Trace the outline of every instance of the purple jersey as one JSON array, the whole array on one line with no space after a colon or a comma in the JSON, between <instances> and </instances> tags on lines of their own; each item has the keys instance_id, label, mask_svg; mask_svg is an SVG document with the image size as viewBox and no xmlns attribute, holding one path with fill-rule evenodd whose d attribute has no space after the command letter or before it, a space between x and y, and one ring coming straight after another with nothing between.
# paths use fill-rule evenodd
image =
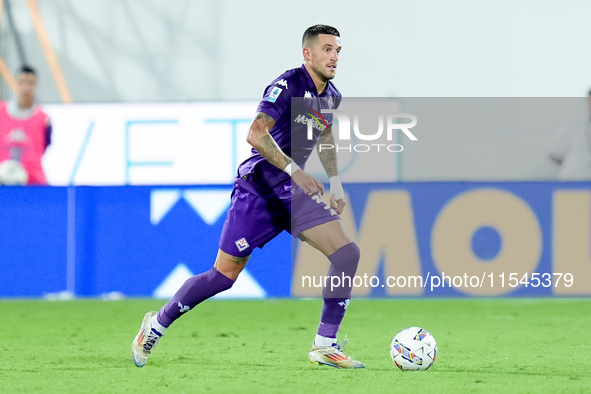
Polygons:
<instances>
[{"instance_id":1,"label":"purple jersey","mask_svg":"<svg viewBox=\"0 0 591 394\"><path fill-rule=\"evenodd\" d=\"M307 134L307 120L323 109L337 109L342 95L330 80L323 93L319 95L312 79L304 65L300 67L286 71L265 88L263 98L258 107L257 112L262 112L270 116L275 120L275 125L269 132L283 152L290 157L302 168L313 150L321 131L332 124L332 114L321 114L326 123L314 123L313 138L308 141ZM288 193L290 185L279 186L280 191L275 187L289 179L289 175L268 162L257 150L252 149L252 155L239 166L237 173L238 178L242 178L242 185L249 190L257 195L281 198L289 198ZM300 98L292 110L292 98Z\"/></svg>"}]
</instances>

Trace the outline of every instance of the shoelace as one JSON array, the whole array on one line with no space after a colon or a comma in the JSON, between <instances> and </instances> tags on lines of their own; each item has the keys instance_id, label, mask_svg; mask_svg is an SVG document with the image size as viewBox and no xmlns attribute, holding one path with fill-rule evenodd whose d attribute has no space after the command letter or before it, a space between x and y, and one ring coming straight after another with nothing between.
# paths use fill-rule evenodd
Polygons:
<instances>
[{"instance_id":1,"label":"shoelace","mask_svg":"<svg viewBox=\"0 0 591 394\"><path fill-rule=\"evenodd\" d=\"M331 346L335 347L338 350L342 352L342 348L345 346L348 341L347 335L345 335L345 337L341 343L336 343Z\"/></svg>"},{"instance_id":2,"label":"shoelace","mask_svg":"<svg viewBox=\"0 0 591 394\"><path fill-rule=\"evenodd\" d=\"M151 351L158 342L160 338L160 336L156 334L152 331L151 330L145 343L144 345L144 351L149 352Z\"/></svg>"}]
</instances>

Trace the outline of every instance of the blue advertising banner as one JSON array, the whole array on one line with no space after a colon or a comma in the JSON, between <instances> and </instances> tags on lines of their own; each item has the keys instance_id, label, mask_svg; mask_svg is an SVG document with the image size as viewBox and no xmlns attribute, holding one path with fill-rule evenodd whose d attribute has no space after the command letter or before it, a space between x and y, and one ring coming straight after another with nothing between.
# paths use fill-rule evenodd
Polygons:
<instances>
[{"instance_id":1,"label":"blue advertising banner","mask_svg":"<svg viewBox=\"0 0 591 394\"><path fill-rule=\"evenodd\" d=\"M362 254L352 294L359 296L455 297L460 296L518 296L591 295L591 192L589 183L516 182L512 183L440 182L415 183L350 185L347 189L350 203L342 214L343 221L354 236ZM307 245L301 245L295 258L292 296L317 296L321 294L320 284L327 267L322 258Z\"/></svg>"},{"instance_id":2,"label":"blue advertising banner","mask_svg":"<svg viewBox=\"0 0 591 394\"><path fill-rule=\"evenodd\" d=\"M356 278L352 278L354 295L364 297L412 297L591 296L591 183L522 182L510 183L426 182L422 183L354 184L344 185L350 201L341 217L363 252ZM187 277L210 268L215 261L220 233L230 201L231 187L225 186L157 187L129 186L125 187L0 187L0 297L37 297L67 291L78 296L98 296L115 292L128 296L169 297ZM322 254L284 233L260 250L256 250L244 273L231 290L219 297L315 297L321 294L320 284L327 271L328 261Z\"/></svg>"},{"instance_id":3,"label":"blue advertising banner","mask_svg":"<svg viewBox=\"0 0 591 394\"><path fill-rule=\"evenodd\" d=\"M209 269L214 263L217 252L219 237L230 201L231 187L90 187L0 188L0 297L36 297L67 290L79 296L96 296L117 291L127 296L152 296L168 298L189 276ZM283 234L257 254L257 262L248 267L245 278L240 278L228 296L241 297L277 297L290 295L290 236Z\"/></svg>"}]
</instances>

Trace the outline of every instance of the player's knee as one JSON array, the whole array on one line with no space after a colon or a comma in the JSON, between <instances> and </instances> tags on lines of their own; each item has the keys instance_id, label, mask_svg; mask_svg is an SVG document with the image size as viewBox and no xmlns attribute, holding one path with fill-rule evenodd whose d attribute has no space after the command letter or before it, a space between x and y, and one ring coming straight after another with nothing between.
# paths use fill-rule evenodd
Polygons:
<instances>
[{"instance_id":1,"label":"player's knee","mask_svg":"<svg viewBox=\"0 0 591 394\"><path fill-rule=\"evenodd\" d=\"M238 277L241 272L244 268L250 256L239 257L233 256L226 253L220 250L216 259L214 266L220 273L232 280L235 281Z\"/></svg>"},{"instance_id":2,"label":"player's knee","mask_svg":"<svg viewBox=\"0 0 591 394\"><path fill-rule=\"evenodd\" d=\"M357 270L360 258L360 250L355 242L352 242L342 247L333 254L329 258L332 264L337 268L341 270L348 275L354 275Z\"/></svg>"},{"instance_id":3,"label":"player's knee","mask_svg":"<svg viewBox=\"0 0 591 394\"><path fill-rule=\"evenodd\" d=\"M219 273L220 273L229 279L233 280L231 281L236 281L239 275L242 270L235 267L223 266L219 266L215 267ZM232 287L230 285L228 288Z\"/></svg>"},{"instance_id":4,"label":"player's knee","mask_svg":"<svg viewBox=\"0 0 591 394\"><path fill-rule=\"evenodd\" d=\"M353 270L353 272L356 272L360 259L361 253L359 248L355 242L353 242L348 245L351 245L351 256L350 258L351 260L349 264L351 265L351 270Z\"/></svg>"},{"instance_id":5,"label":"player's knee","mask_svg":"<svg viewBox=\"0 0 591 394\"><path fill-rule=\"evenodd\" d=\"M226 281L222 287L224 287L219 291L224 291L228 290L232 287L236 280L236 279L227 278L231 280Z\"/></svg>"},{"instance_id":6,"label":"player's knee","mask_svg":"<svg viewBox=\"0 0 591 394\"><path fill-rule=\"evenodd\" d=\"M219 270L215 267L213 267L206 273L209 284L215 284L217 292L225 291L231 288L235 282L237 275L233 278L226 273Z\"/></svg>"}]
</instances>

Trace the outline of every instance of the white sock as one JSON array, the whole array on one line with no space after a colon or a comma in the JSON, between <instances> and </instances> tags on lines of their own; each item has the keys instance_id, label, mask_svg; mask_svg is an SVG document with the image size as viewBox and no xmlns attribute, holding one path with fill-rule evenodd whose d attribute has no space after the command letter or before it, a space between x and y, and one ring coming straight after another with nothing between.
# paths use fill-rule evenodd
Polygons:
<instances>
[{"instance_id":1,"label":"white sock","mask_svg":"<svg viewBox=\"0 0 591 394\"><path fill-rule=\"evenodd\" d=\"M337 339L335 338L331 338L322 336L317 334L314 341L314 346L330 346L333 344L337 343Z\"/></svg>"},{"instance_id":2,"label":"white sock","mask_svg":"<svg viewBox=\"0 0 591 394\"><path fill-rule=\"evenodd\" d=\"M158 321L157 316L157 314L151 318L151 324L152 328L156 330L159 333L163 335L167 328L162 326Z\"/></svg>"}]
</instances>

